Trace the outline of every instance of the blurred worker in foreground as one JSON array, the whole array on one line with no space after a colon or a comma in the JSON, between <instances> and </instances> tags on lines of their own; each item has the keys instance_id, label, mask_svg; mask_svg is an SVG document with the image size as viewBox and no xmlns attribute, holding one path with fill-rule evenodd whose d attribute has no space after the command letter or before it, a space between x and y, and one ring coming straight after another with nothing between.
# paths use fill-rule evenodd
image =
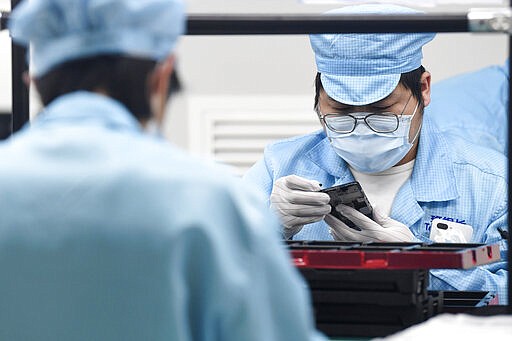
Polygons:
<instances>
[{"instance_id":1,"label":"blurred worker in foreground","mask_svg":"<svg viewBox=\"0 0 512 341\"><path fill-rule=\"evenodd\" d=\"M45 108L31 124L0 146L0 204L2 211L0 222L0 340L323 340L314 329L305 286L276 235L279 225L262 198L250 190L240 181L209 165L193 159L165 142L144 132L144 125L163 114L173 63L172 51L184 27L185 16L181 0L23 0L13 13L10 22L11 35L16 42L31 46L32 74Z\"/></svg>"},{"instance_id":2,"label":"blurred worker in foreground","mask_svg":"<svg viewBox=\"0 0 512 341\"><path fill-rule=\"evenodd\" d=\"M277 142L266 147L264 156L245 176L245 180L257 184L269 198L269 203L281 217L283 238L299 240L323 240L396 242L429 241L432 220L436 218L472 225L474 233L466 242L479 243L501 243L502 259L506 259L507 244L498 229L507 230L507 199L506 160L502 154L441 133L435 127L428 115L423 115L424 109L430 102L430 89L431 77L421 64L422 46L434 38L434 33L411 34L323 34L310 36L317 63L315 107L323 130L314 133ZM431 288L438 290L490 290L499 292L502 302L506 302L507 262L503 261L469 271L437 270L431 272ZM352 228L330 214L329 195L319 192L323 188L348 183L355 180L360 183L374 209L373 220L349 206L340 205L335 208L360 229ZM390 5L361 5L345 7L329 13L386 14L417 13L411 9Z\"/></svg>"},{"instance_id":3,"label":"blurred worker in foreground","mask_svg":"<svg viewBox=\"0 0 512 341\"><path fill-rule=\"evenodd\" d=\"M432 102L425 111L426 115L430 116L442 132L455 134L476 144L491 148L507 155L508 143L507 134L508 120L509 60L502 65L493 65L471 72L452 77L433 84L432 89Z\"/></svg>"}]
</instances>

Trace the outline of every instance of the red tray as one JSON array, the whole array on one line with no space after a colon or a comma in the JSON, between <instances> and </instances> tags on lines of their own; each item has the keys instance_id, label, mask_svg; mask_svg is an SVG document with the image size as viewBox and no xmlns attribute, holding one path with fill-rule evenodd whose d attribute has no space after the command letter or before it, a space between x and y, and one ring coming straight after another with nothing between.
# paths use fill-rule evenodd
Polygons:
<instances>
[{"instance_id":1,"label":"red tray","mask_svg":"<svg viewBox=\"0 0 512 341\"><path fill-rule=\"evenodd\" d=\"M448 244L404 243L357 243L313 241L287 241L295 266L308 268L341 269L467 269L486 264L492 263L500 260L500 250L498 244Z\"/></svg>"}]
</instances>

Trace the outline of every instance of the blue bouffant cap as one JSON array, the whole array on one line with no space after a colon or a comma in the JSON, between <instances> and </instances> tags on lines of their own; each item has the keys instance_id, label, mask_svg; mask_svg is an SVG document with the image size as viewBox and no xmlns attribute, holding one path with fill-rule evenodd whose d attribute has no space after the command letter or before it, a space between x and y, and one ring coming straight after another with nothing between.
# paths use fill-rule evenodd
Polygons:
<instances>
[{"instance_id":1,"label":"blue bouffant cap","mask_svg":"<svg viewBox=\"0 0 512 341\"><path fill-rule=\"evenodd\" d=\"M183 33L185 25L184 3L180 0L24 0L12 12L9 22L9 28L12 39L16 42L25 46L30 44L31 52L31 72L36 76L41 76L56 66L68 61L98 55L113 54L124 55L161 61L173 51L179 36Z\"/></svg>"},{"instance_id":2,"label":"blue bouffant cap","mask_svg":"<svg viewBox=\"0 0 512 341\"><path fill-rule=\"evenodd\" d=\"M381 33L379 34L318 34L310 35L310 42L315 54L317 68L320 73L323 87L327 94L336 101L349 105L364 105L376 102L388 96L397 87L401 74L414 70L421 66L422 54L422 46L434 38L435 33ZM421 14L421 12L405 7L386 4L348 6L327 12L326 15L341 14L395 14L414 13Z\"/></svg>"}]
</instances>

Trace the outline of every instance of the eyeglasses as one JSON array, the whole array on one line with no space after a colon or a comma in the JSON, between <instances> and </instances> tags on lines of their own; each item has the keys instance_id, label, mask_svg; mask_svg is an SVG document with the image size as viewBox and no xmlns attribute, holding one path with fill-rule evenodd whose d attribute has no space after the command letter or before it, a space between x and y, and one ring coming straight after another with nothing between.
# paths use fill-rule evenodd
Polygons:
<instances>
[{"instance_id":1,"label":"eyeglasses","mask_svg":"<svg viewBox=\"0 0 512 341\"><path fill-rule=\"evenodd\" d=\"M379 133L392 133L398 129L400 118L403 114L412 96L412 94L408 99L400 115L391 112L373 113L365 113L363 112L359 113L341 114L337 113L321 114L318 117L324 122L328 129L338 133L347 134L354 131L359 121L363 121L372 131Z\"/></svg>"}]
</instances>

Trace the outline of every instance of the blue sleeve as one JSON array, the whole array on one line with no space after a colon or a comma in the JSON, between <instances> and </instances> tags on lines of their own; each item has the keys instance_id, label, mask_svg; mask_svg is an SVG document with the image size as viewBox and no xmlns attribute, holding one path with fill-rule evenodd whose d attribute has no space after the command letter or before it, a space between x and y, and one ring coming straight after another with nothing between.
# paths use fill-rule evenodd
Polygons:
<instances>
[{"instance_id":1,"label":"blue sleeve","mask_svg":"<svg viewBox=\"0 0 512 341\"><path fill-rule=\"evenodd\" d=\"M252 191L242 184L238 184L230 193L216 193L213 204L209 207L210 217L203 221L204 227L194 234L189 234L192 242L183 241L181 249L186 255L176 257L184 262L181 268L187 281L183 288L190 288L191 296L185 295L193 303L187 313L194 325L194 330L202 335L216 335L218 339L229 341L257 341L261 340L270 341L292 340L297 341L325 340L323 336L316 331L309 296L306 285L293 265L288 253L275 232L279 227L277 220L261 200L258 194L244 195Z\"/></svg>"},{"instance_id":2,"label":"blue sleeve","mask_svg":"<svg viewBox=\"0 0 512 341\"><path fill-rule=\"evenodd\" d=\"M472 72L452 77L433 84L432 89L431 103L425 108L425 113L431 117L441 131L452 133L478 144L506 153L507 147L508 80L508 62L501 66L491 66Z\"/></svg>"},{"instance_id":3,"label":"blue sleeve","mask_svg":"<svg viewBox=\"0 0 512 341\"><path fill-rule=\"evenodd\" d=\"M268 201L270 197L272 191L274 179L273 178L273 172L270 163L267 158L267 153L266 150L263 157L247 171L243 177L244 181L256 187L264 196L267 200L267 203L270 205Z\"/></svg>"},{"instance_id":4,"label":"blue sleeve","mask_svg":"<svg viewBox=\"0 0 512 341\"><path fill-rule=\"evenodd\" d=\"M500 228L506 230L507 218L507 214L504 213L488 227L485 240L483 242L489 244L498 242L500 246L501 260L497 262L468 270L431 270L430 274L431 288L438 290L491 291L498 294L500 304L507 304L508 300L507 284L508 278L507 262L508 248L507 240L503 240L497 229Z\"/></svg>"},{"instance_id":5,"label":"blue sleeve","mask_svg":"<svg viewBox=\"0 0 512 341\"><path fill-rule=\"evenodd\" d=\"M255 241L253 256L247 264L249 280L240 301L240 306L242 310L234 313L232 322L228 327L233 340L319 340L325 340L315 329L310 295L306 284L298 272L292 265L292 261L284 245L280 243L278 235L260 234ZM281 227L274 218L267 221L270 229L277 231ZM252 332L246 333L248 328L252 328ZM244 316L241 322L240 316ZM240 323L246 320L246 323Z\"/></svg>"}]
</instances>

